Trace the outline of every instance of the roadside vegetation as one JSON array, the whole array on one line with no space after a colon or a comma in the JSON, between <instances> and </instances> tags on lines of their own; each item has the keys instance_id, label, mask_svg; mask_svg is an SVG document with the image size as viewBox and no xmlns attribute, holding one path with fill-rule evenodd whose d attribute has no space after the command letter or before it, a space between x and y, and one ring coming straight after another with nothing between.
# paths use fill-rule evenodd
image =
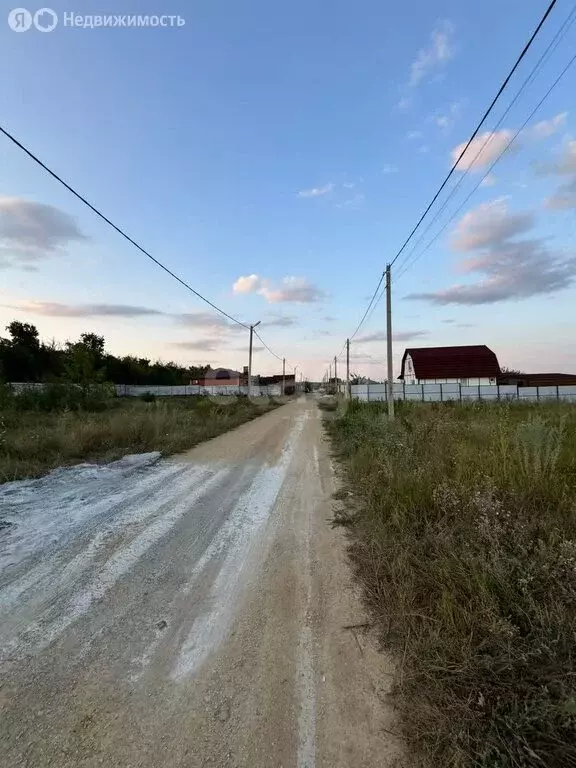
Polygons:
<instances>
[{"instance_id":1,"label":"roadside vegetation","mask_svg":"<svg viewBox=\"0 0 576 768\"><path fill-rule=\"evenodd\" d=\"M370 610L386 647L395 651L398 662L395 695L408 744L412 747L411 765L448 768L556 768L576 765L576 406L567 404L399 404L396 422L388 422L385 404L355 402L326 422L354 493L350 506L340 511L337 519L351 528L351 555Z\"/></svg>"},{"instance_id":2,"label":"roadside vegetation","mask_svg":"<svg viewBox=\"0 0 576 768\"><path fill-rule=\"evenodd\" d=\"M61 383L46 386L42 392L29 391L16 396L7 385L0 385L0 482L41 475L57 467L85 461L105 462L119 458L127 454L154 451L170 454L185 450L204 440L214 437L274 408L279 404L271 399L256 402L244 397L233 398L185 397L156 398L150 395L139 398L117 398L112 387L104 383L79 385Z\"/></svg>"}]
</instances>

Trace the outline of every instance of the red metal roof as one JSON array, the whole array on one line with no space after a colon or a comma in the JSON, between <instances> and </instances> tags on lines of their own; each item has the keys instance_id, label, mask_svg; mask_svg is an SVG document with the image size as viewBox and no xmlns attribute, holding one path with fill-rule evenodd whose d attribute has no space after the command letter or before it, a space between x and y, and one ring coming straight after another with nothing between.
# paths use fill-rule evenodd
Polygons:
<instances>
[{"instance_id":1,"label":"red metal roof","mask_svg":"<svg viewBox=\"0 0 576 768\"><path fill-rule=\"evenodd\" d=\"M576 384L576 374L554 373L540 373L532 374L528 373L514 374L507 374L503 373L498 380L500 384L517 384L520 386L554 386L571 385Z\"/></svg>"},{"instance_id":2,"label":"red metal roof","mask_svg":"<svg viewBox=\"0 0 576 768\"><path fill-rule=\"evenodd\" d=\"M420 380L444 378L472 378L495 377L500 375L500 367L495 354L485 345L476 345L472 346L459 346L428 348L414 348L406 349L402 361L400 379L404 378L405 359L410 354L414 367L416 379Z\"/></svg>"}]
</instances>

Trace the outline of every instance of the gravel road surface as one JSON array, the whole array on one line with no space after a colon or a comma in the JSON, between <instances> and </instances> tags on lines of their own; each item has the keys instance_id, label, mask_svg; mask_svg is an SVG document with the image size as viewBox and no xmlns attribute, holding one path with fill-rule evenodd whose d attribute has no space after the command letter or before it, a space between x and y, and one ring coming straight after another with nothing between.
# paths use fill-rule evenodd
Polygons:
<instances>
[{"instance_id":1,"label":"gravel road surface","mask_svg":"<svg viewBox=\"0 0 576 768\"><path fill-rule=\"evenodd\" d=\"M367 768L392 766L400 753L392 710L386 700L392 670L369 636L354 627L366 621L346 560L344 534L330 526L337 486L316 402L301 398L175 458L160 459L157 453L132 457L104 466L83 465L55 471L44 478L0 485L0 605L0 765L15 768L110 766L116 768L218 768Z\"/></svg>"}]
</instances>

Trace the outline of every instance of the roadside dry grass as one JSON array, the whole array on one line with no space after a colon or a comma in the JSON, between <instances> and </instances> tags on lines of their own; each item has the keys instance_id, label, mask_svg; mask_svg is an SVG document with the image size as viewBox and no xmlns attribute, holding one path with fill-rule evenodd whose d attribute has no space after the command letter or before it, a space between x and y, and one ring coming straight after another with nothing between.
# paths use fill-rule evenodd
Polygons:
<instances>
[{"instance_id":1,"label":"roadside dry grass","mask_svg":"<svg viewBox=\"0 0 576 768\"><path fill-rule=\"evenodd\" d=\"M0 414L0 482L41 475L56 467L86 461L110 461L130 453L157 451L167 454L185 450L204 440L214 437L274 408L278 403L266 400L261 403L250 402L246 397L222 400L187 397L144 402L138 399L115 399L108 408L99 412L75 411L53 411L49 412L4 410Z\"/></svg>"},{"instance_id":2,"label":"roadside dry grass","mask_svg":"<svg viewBox=\"0 0 576 768\"><path fill-rule=\"evenodd\" d=\"M448 768L565 768L576 765L576 407L564 404L473 404L456 408L445 404L401 404L396 422L389 424L382 404L355 404L326 423L345 466L356 499L343 514L352 533L351 552L357 576L364 585L366 601L380 629L383 642L397 652L398 664L395 697L402 714L406 736L413 749L413 765Z\"/></svg>"}]
</instances>

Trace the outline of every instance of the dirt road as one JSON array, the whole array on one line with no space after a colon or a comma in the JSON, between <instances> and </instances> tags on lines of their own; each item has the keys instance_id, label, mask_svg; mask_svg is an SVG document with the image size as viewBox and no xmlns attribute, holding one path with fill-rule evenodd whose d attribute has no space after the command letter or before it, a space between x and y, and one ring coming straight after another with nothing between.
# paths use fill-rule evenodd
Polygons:
<instances>
[{"instance_id":1,"label":"dirt road","mask_svg":"<svg viewBox=\"0 0 576 768\"><path fill-rule=\"evenodd\" d=\"M396 727L384 697L390 678L385 659L362 633L345 627L366 621L346 563L344 534L330 527L335 481L316 403L302 400L283 407L180 456L161 460L154 453L102 467L87 466L59 470L43 479L0 486L0 518L13 523L0 530L0 765L14 767L64 766L294 768L366 768L391 766L399 745L389 731Z\"/></svg>"}]
</instances>

